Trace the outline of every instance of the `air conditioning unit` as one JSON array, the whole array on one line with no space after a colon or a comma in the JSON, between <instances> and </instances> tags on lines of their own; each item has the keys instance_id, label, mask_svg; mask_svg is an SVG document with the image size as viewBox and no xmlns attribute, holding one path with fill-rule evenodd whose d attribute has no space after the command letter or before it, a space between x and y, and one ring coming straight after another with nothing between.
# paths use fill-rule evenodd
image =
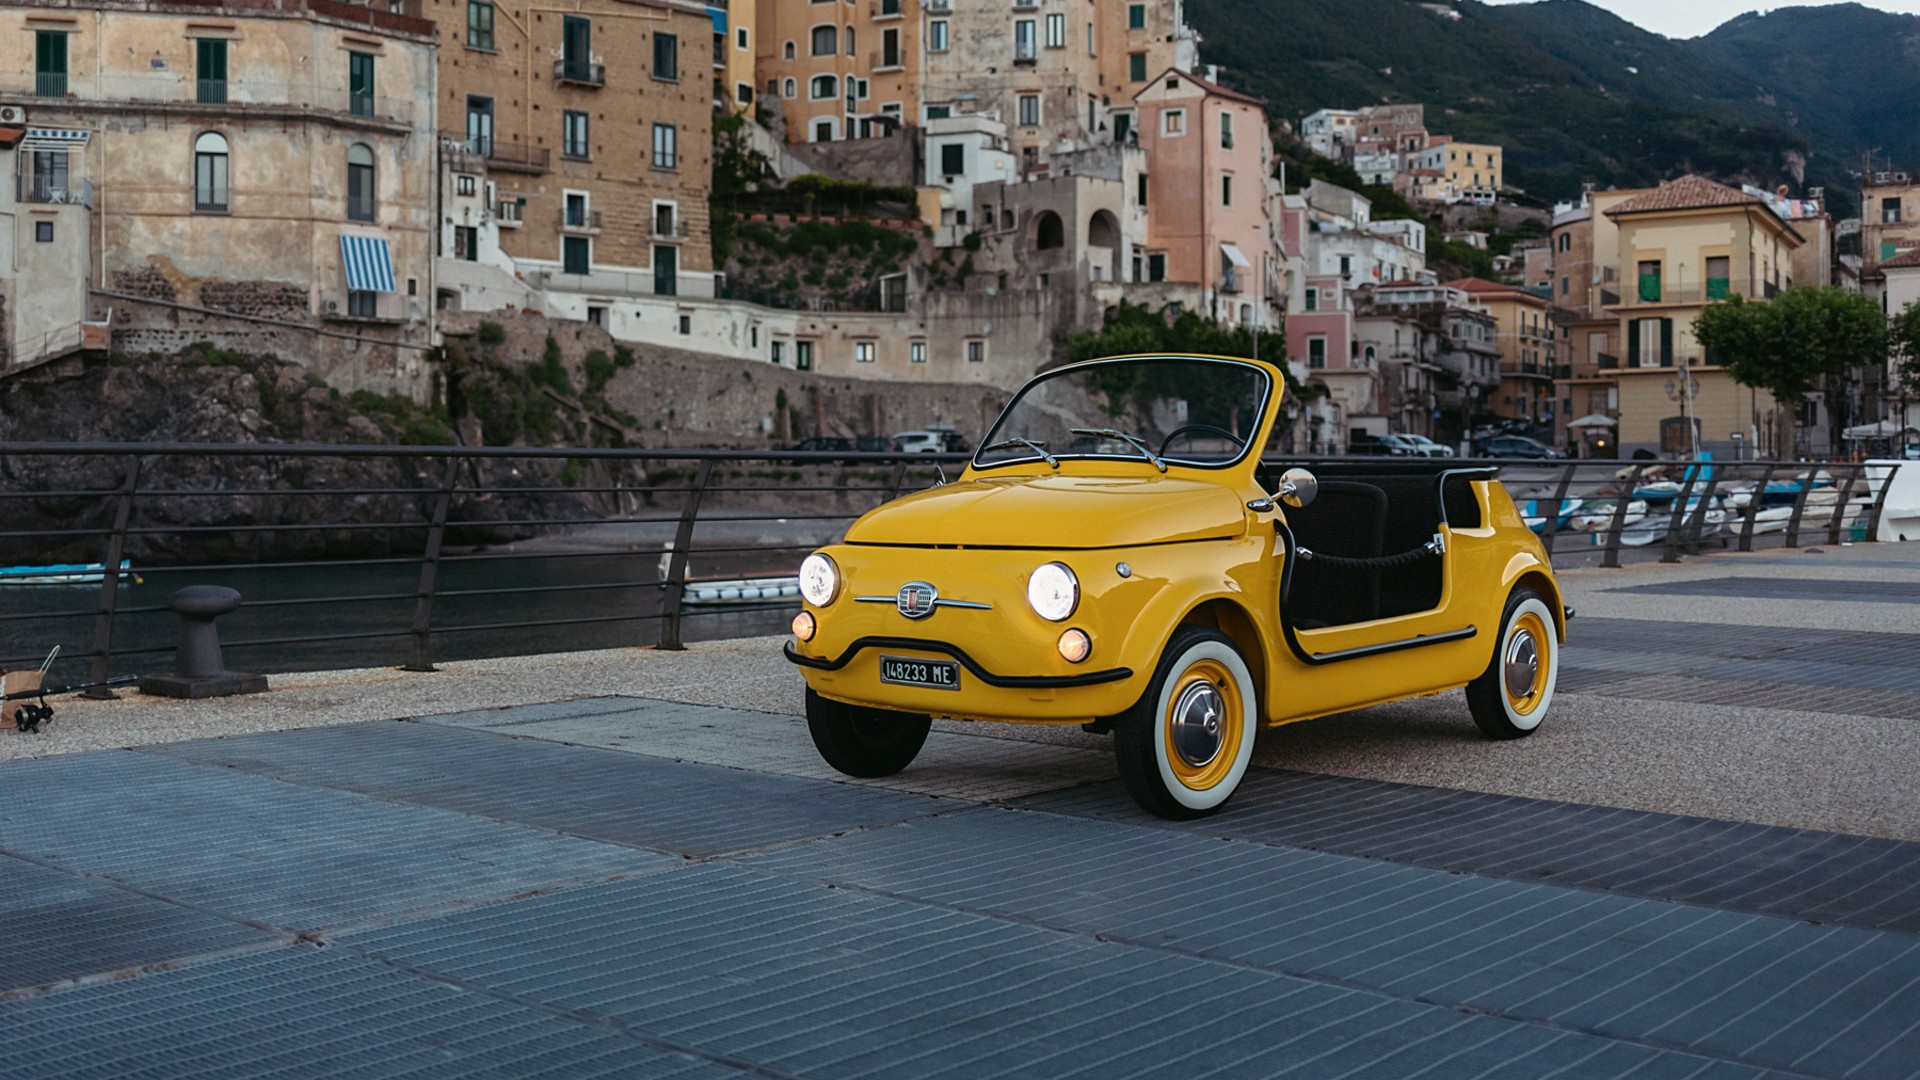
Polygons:
<instances>
[{"instance_id":1,"label":"air conditioning unit","mask_svg":"<svg viewBox=\"0 0 1920 1080\"><path fill-rule=\"evenodd\" d=\"M0 106L0 124L24 124L26 120L26 114L24 108L17 106Z\"/></svg>"},{"instance_id":2,"label":"air conditioning unit","mask_svg":"<svg viewBox=\"0 0 1920 1080\"><path fill-rule=\"evenodd\" d=\"M323 304L325 314L336 314L339 309L339 304L337 300L326 300Z\"/></svg>"}]
</instances>

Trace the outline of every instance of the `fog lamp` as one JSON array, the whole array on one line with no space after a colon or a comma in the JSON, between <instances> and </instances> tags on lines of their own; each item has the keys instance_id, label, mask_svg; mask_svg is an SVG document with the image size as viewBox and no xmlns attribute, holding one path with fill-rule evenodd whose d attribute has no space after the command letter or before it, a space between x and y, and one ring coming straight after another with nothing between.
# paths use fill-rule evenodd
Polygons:
<instances>
[{"instance_id":1,"label":"fog lamp","mask_svg":"<svg viewBox=\"0 0 1920 1080\"><path fill-rule=\"evenodd\" d=\"M803 642L811 641L816 631L816 622L814 617L810 612L802 611L793 618L791 625L792 632L796 638Z\"/></svg>"},{"instance_id":2,"label":"fog lamp","mask_svg":"<svg viewBox=\"0 0 1920 1080\"><path fill-rule=\"evenodd\" d=\"M1063 658L1072 663L1082 662L1090 655L1091 649L1090 638L1083 630L1072 628L1063 632L1058 641L1058 649Z\"/></svg>"}]
</instances>

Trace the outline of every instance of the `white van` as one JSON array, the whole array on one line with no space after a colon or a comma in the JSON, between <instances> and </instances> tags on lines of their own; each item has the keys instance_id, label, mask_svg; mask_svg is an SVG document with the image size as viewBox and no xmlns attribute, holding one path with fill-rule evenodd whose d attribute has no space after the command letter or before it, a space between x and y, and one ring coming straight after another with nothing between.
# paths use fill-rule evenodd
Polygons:
<instances>
[{"instance_id":1,"label":"white van","mask_svg":"<svg viewBox=\"0 0 1920 1080\"><path fill-rule=\"evenodd\" d=\"M937 453L943 451L943 438L940 433L926 430L898 432L893 437L901 452L912 453Z\"/></svg>"}]
</instances>

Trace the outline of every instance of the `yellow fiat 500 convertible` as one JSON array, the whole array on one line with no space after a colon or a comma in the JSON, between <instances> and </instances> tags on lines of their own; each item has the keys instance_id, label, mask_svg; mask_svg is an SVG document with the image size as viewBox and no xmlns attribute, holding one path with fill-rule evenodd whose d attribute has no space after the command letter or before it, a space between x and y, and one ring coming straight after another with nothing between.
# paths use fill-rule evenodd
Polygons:
<instances>
[{"instance_id":1,"label":"yellow fiat 500 convertible","mask_svg":"<svg viewBox=\"0 0 1920 1080\"><path fill-rule=\"evenodd\" d=\"M1446 469L1444 462L1419 459L1272 472L1259 458L1278 415L1285 382L1271 364L1223 357L1139 356L1086 362L1041 373L1012 400L957 481L887 503L854 522L843 541L807 556L799 573L804 605L785 655L804 672L809 729L823 758L842 773L869 778L903 770L923 746L931 718L1077 725L1114 735L1119 774L1144 809L1170 818L1206 815L1226 803L1247 769L1257 729L1464 686L1471 716L1490 738L1521 738L1541 724L1552 699L1567 612L1544 550L1491 469Z\"/></svg>"}]
</instances>

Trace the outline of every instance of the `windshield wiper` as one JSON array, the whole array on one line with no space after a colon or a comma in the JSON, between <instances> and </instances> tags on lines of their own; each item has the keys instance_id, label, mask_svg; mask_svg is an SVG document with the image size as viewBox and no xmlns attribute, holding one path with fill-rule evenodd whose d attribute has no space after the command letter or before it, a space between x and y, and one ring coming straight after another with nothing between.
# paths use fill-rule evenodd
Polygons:
<instances>
[{"instance_id":1,"label":"windshield wiper","mask_svg":"<svg viewBox=\"0 0 1920 1080\"><path fill-rule=\"evenodd\" d=\"M1057 458L1048 452L1044 445L1024 438L1015 437L980 448L979 453L983 453L1022 446L1029 448L1035 451L1052 467L1057 470L1060 466Z\"/></svg>"},{"instance_id":2,"label":"windshield wiper","mask_svg":"<svg viewBox=\"0 0 1920 1080\"><path fill-rule=\"evenodd\" d=\"M1131 435L1115 429L1096 429L1074 428L1069 430L1072 434L1096 436L1123 440L1136 448L1162 473L1167 472L1167 466L1143 441Z\"/></svg>"}]
</instances>

